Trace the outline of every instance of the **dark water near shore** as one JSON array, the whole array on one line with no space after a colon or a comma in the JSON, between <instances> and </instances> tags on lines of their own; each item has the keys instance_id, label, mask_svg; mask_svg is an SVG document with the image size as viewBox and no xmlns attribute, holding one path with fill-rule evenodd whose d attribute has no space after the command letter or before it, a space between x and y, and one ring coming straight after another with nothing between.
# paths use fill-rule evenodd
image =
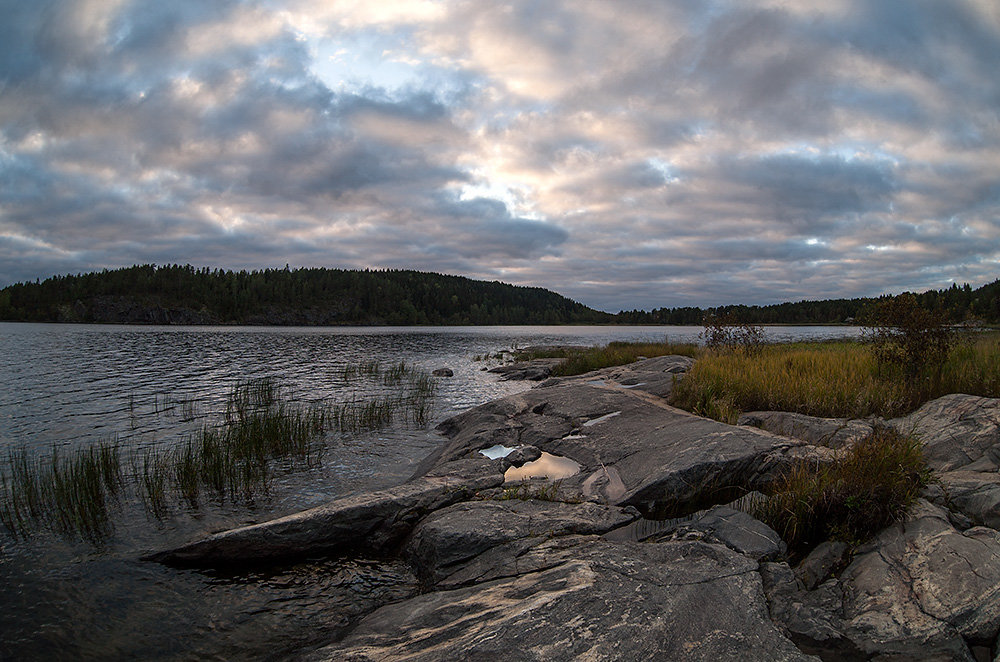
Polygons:
<instances>
[{"instance_id":1,"label":"dark water near shore","mask_svg":"<svg viewBox=\"0 0 1000 662\"><path fill-rule=\"evenodd\" d=\"M399 425L383 431L351 436L329 433L321 467L279 472L269 498L252 510L228 504L206 504L196 513L175 504L165 521L151 520L137 504L123 504L116 516L116 532L101 548L42 532L28 540L15 540L0 529L0 659L280 659L292 651L331 639L355 617L383 602L404 598L417 588L405 565L377 560L315 560L264 573L228 577L171 569L137 560L144 553L173 546L211 532L304 509L347 494L399 484L411 475L417 463L441 442L432 425L462 410L527 388L529 384L497 381L475 357L532 344L603 344L613 340L695 341L701 327L253 328L249 327L134 327L0 323L0 454L19 446L40 454L80 447L113 437L138 445L170 446L221 415L230 387L249 377L272 377L297 399L312 402L365 396L343 380L344 367L373 359L388 365L402 360L422 369L451 368L455 377L439 379L436 406L429 426ZM767 333L774 340L855 336L856 329L845 327L773 327Z\"/></svg>"}]
</instances>

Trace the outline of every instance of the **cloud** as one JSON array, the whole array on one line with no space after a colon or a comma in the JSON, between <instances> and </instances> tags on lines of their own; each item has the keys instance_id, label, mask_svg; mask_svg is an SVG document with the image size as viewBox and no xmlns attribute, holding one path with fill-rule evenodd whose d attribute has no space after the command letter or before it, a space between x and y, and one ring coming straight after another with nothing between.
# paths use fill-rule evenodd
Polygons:
<instances>
[{"instance_id":1,"label":"cloud","mask_svg":"<svg viewBox=\"0 0 1000 662\"><path fill-rule=\"evenodd\" d=\"M295 0L155 3L42 0L0 3L0 200L0 283L139 262L188 262L231 268L275 266L410 267L544 286L608 310L865 295L993 280L1000 265L1000 82L993 71L1000 52L1000 15L989 2L838 0L820 5L802 0L747 3L648 0L480 3L420 0L378 3Z\"/></svg>"}]
</instances>

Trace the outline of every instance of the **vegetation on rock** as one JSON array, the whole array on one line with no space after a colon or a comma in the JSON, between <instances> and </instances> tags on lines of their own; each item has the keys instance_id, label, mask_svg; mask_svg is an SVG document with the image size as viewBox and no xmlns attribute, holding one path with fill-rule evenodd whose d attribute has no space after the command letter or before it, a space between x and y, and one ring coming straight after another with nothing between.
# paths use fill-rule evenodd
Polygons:
<instances>
[{"instance_id":1,"label":"vegetation on rock","mask_svg":"<svg viewBox=\"0 0 1000 662\"><path fill-rule=\"evenodd\" d=\"M901 519L915 501L921 490L932 478L924 462L920 441L887 427L877 427L869 437L856 444L841 457L829 465L798 463L775 484L766 498L757 500L750 509L752 514L775 530L789 546L790 550L800 553L827 539L834 539L856 544L865 540L893 522Z\"/></svg>"}]
</instances>

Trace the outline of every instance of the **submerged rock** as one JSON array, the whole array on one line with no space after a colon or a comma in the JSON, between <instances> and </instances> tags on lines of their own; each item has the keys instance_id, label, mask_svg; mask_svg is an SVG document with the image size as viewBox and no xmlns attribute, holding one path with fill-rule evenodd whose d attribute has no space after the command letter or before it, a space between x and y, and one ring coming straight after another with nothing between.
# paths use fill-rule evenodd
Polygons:
<instances>
[{"instance_id":1,"label":"submerged rock","mask_svg":"<svg viewBox=\"0 0 1000 662\"><path fill-rule=\"evenodd\" d=\"M353 551L382 554L394 551L421 518L431 512L471 496L475 491L498 486L504 483L501 462L478 458L444 464L421 478L390 489L346 497L312 509L270 521L223 532L172 550L150 555L146 559L179 566L212 567L263 562L326 553L341 553Z\"/></svg>"}]
</instances>

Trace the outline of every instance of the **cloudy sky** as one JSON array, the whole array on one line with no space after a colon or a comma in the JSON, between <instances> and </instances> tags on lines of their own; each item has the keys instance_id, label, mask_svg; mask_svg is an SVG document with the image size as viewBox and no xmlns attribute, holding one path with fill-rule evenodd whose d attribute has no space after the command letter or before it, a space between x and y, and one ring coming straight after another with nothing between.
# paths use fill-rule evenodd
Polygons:
<instances>
[{"instance_id":1,"label":"cloudy sky","mask_svg":"<svg viewBox=\"0 0 1000 662\"><path fill-rule=\"evenodd\" d=\"M585 0L500 2L435 0L0 0L0 284L139 263L181 263L233 269L275 267L411 268L544 287L604 310L849 297L991 282L1000 276L1000 8L996 0Z\"/></svg>"}]
</instances>

